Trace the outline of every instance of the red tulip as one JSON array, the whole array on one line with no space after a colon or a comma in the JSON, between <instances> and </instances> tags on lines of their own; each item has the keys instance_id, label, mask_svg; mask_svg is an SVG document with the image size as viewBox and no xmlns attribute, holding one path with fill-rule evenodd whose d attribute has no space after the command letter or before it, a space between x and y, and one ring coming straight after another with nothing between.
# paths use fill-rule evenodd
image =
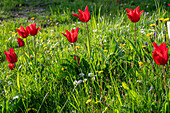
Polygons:
<instances>
[{"instance_id":1,"label":"red tulip","mask_svg":"<svg viewBox=\"0 0 170 113\"><path fill-rule=\"evenodd\" d=\"M36 23L32 24L31 25L26 27L28 30L30 35L33 36L38 35L36 34L40 31L38 30L42 28L40 27L36 28Z\"/></svg>"},{"instance_id":2,"label":"red tulip","mask_svg":"<svg viewBox=\"0 0 170 113\"><path fill-rule=\"evenodd\" d=\"M130 21L134 22L134 23L139 21L140 19L141 14L145 11L143 9L140 13L139 8L141 7L138 6L137 8L133 10L134 9L129 10L127 7L126 9L128 13L125 14L129 16L127 17L131 20Z\"/></svg>"},{"instance_id":3,"label":"red tulip","mask_svg":"<svg viewBox=\"0 0 170 113\"><path fill-rule=\"evenodd\" d=\"M23 38L24 38L28 37L29 33L27 28L26 27L26 31L22 25L21 24L20 28L17 29L18 34Z\"/></svg>"},{"instance_id":4,"label":"red tulip","mask_svg":"<svg viewBox=\"0 0 170 113\"><path fill-rule=\"evenodd\" d=\"M73 13L71 14L79 18L80 21L84 22L88 22L90 19L90 14L88 8L88 7L87 5L84 12L80 9L78 10L79 14L80 15Z\"/></svg>"},{"instance_id":5,"label":"red tulip","mask_svg":"<svg viewBox=\"0 0 170 113\"><path fill-rule=\"evenodd\" d=\"M66 33L67 34L63 33L62 34L67 37L68 41L72 43L75 43L77 40L79 28L78 26L75 30L73 28L70 33L69 31L65 29Z\"/></svg>"},{"instance_id":6,"label":"red tulip","mask_svg":"<svg viewBox=\"0 0 170 113\"><path fill-rule=\"evenodd\" d=\"M169 56L168 55L168 48L166 48L166 42L165 44L163 43L158 47L156 43L154 42L153 41L153 45L155 49L156 50L151 52L154 53L152 55L154 60L157 65L163 65L167 64Z\"/></svg>"},{"instance_id":7,"label":"red tulip","mask_svg":"<svg viewBox=\"0 0 170 113\"><path fill-rule=\"evenodd\" d=\"M170 7L170 4L168 4L169 5Z\"/></svg>"},{"instance_id":8,"label":"red tulip","mask_svg":"<svg viewBox=\"0 0 170 113\"><path fill-rule=\"evenodd\" d=\"M21 47L25 45L24 41L22 40L24 39L20 39L22 38L17 37L18 41L16 42L18 42L18 46Z\"/></svg>"},{"instance_id":9,"label":"red tulip","mask_svg":"<svg viewBox=\"0 0 170 113\"><path fill-rule=\"evenodd\" d=\"M4 51L4 53L6 56L7 61L10 63L16 63L17 61L17 57L13 48L10 48L9 51L10 52Z\"/></svg>"},{"instance_id":10,"label":"red tulip","mask_svg":"<svg viewBox=\"0 0 170 113\"><path fill-rule=\"evenodd\" d=\"M12 70L15 68L14 64L10 63L9 65L8 63L8 67Z\"/></svg>"}]
</instances>

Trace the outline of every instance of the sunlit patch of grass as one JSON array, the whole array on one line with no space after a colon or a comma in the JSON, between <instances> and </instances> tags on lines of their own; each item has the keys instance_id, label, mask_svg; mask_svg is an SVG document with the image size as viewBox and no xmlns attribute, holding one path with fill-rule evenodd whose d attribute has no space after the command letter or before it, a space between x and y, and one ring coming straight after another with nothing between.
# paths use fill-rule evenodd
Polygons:
<instances>
[{"instance_id":1,"label":"sunlit patch of grass","mask_svg":"<svg viewBox=\"0 0 170 113\"><path fill-rule=\"evenodd\" d=\"M29 16L11 19L8 20L4 19L0 26L0 63L0 93L0 111L5 112L39 112L87 112L87 110L90 112L153 112L166 112L168 110L169 88L165 94L164 89L164 84L161 80L163 75L161 70L162 68L154 63L152 56L153 47L152 42L155 38L154 33L155 31L156 21L161 18L165 18L159 21L157 28L158 45L159 44L164 41L163 32L167 33L165 26L165 19L169 18L167 10L163 11L165 7L156 9L148 14L146 12L142 15L140 20L137 24L137 35L136 46L134 42L134 25L130 22L125 14L125 7L135 7L138 5L138 1L132 2L128 0L127 3L123 1L120 7L121 10L115 8L118 12L114 15L106 10L106 6L101 6L104 1L107 5L107 0L102 1L95 4L88 0L85 2L90 4L89 8L91 12L91 18L89 22L88 21L92 56L90 60L87 53L86 45L87 34L85 25L71 15L74 12L85 7L86 6L81 6L82 1L75 6L76 0L69 2L66 0L65 4L61 4L54 1L51 2L57 5L50 5L48 10L50 14L45 11L43 15L38 15L28 12ZM25 47L22 49L17 46L17 41L16 37L19 37L16 30L21 24L25 27L35 22L42 28L36 38L37 48L37 65L34 65L34 49L32 37L28 37L28 42L30 45L30 56L27 55L27 48ZM15 48L18 59L16 64L17 70L11 71L8 67L4 51L12 47ZM61 34L67 29L70 30L75 27L80 27L77 43L75 47L68 42L67 38ZM144 9L148 5L147 11L151 7L157 7L152 3L142 3L141 9ZM76 49L76 54L80 59L80 66L74 59L75 52L74 49ZM163 67L169 76L169 61L168 64ZM43 1L40 1L30 6L35 6ZM22 6L22 10L18 8L21 12L26 9ZM167 78L167 85L170 86L170 82ZM168 40L166 40L167 46L170 46ZM44 4L50 4L50 2L45 2ZM59 5L61 7L55 7ZM109 8L112 9L111 5Z\"/></svg>"}]
</instances>

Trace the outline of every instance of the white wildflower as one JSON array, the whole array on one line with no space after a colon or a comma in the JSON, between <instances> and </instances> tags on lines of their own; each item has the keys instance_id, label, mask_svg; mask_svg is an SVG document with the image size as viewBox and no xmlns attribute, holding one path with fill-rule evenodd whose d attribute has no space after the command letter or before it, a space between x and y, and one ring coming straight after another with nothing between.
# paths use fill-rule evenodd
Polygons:
<instances>
[{"instance_id":1,"label":"white wildflower","mask_svg":"<svg viewBox=\"0 0 170 113\"><path fill-rule=\"evenodd\" d=\"M93 73L88 73L88 77L93 77Z\"/></svg>"},{"instance_id":2,"label":"white wildflower","mask_svg":"<svg viewBox=\"0 0 170 113\"><path fill-rule=\"evenodd\" d=\"M86 77L83 81L84 82L88 81L87 80Z\"/></svg>"},{"instance_id":3,"label":"white wildflower","mask_svg":"<svg viewBox=\"0 0 170 113\"><path fill-rule=\"evenodd\" d=\"M82 73L78 74L82 77L84 76L84 73Z\"/></svg>"},{"instance_id":4,"label":"white wildflower","mask_svg":"<svg viewBox=\"0 0 170 113\"><path fill-rule=\"evenodd\" d=\"M77 84L77 80L76 79L73 83L75 86Z\"/></svg>"},{"instance_id":5,"label":"white wildflower","mask_svg":"<svg viewBox=\"0 0 170 113\"><path fill-rule=\"evenodd\" d=\"M13 100L18 98L20 96L16 95L17 96L13 97Z\"/></svg>"}]
</instances>

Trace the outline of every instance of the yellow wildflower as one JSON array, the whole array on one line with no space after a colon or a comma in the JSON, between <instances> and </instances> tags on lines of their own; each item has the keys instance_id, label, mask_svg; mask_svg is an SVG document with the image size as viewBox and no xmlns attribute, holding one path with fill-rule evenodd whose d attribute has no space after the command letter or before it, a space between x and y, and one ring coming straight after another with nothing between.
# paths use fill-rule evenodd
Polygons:
<instances>
[{"instance_id":1,"label":"yellow wildflower","mask_svg":"<svg viewBox=\"0 0 170 113\"><path fill-rule=\"evenodd\" d=\"M13 32L12 36L15 36L16 34L17 33Z\"/></svg>"},{"instance_id":2,"label":"yellow wildflower","mask_svg":"<svg viewBox=\"0 0 170 113\"><path fill-rule=\"evenodd\" d=\"M80 46L76 46L75 49L78 49L79 47Z\"/></svg>"},{"instance_id":3,"label":"yellow wildflower","mask_svg":"<svg viewBox=\"0 0 170 113\"><path fill-rule=\"evenodd\" d=\"M104 50L104 52L108 52L108 50Z\"/></svg>"},{"instance_id":4,"label":"yellow wildflower","mask_svg":"<svg viewBox=\"0 0 170 113\"><path fill-rule=\"evenodd\" d=\"M64 68L60 69L63 71L66 69Z\"/></svg>"},{"instance_id":5,"label":"yellow wildflower","mask_svg":"<svg viewBox=\"0 0 170 113\"><path fill-rule=\"evenodd\" d=\"M91 99L88 99L86 102L87 105L90 101L91 103Z\"/></svg>"},{"instance_id":6,"label":"yellow wildflower","mask_svg":"<svg viewBox=\"0 0 170 113\"><path fill-rule=\"evenodd\" d=\"M164 69L166 69L166 66L164 66Z\"/></svg>"},{"instance_id":7,"label":"yellow wildflower","mask_svg":"<svg viewBox=\"0 0 170 113\"><path fill-rule=\"evenodd\" d=\"M49 24L52 26L53 24L54 23Z\"/></svg>"},{"instance_id":8,"label":"yellow wildflower","mask_svg":"<svg viewBox=\"0 0 170 113\"><path fill-rule=\"evenodd\" d=\"M148 33L147 36L149 36L153 35L153 33Z\"/></svg>"},{"instance_id":9,"label":"yellow wildflower","mask_svg":"<svg viewBox=\"0 0 170 113\"><path fill-rule=\"evenodd\" d=\"M164 23L165 22L169 21L169 18L165 18L167 19L164 19Z\"/></svg>"},{"instance_id":10,"label":"yellow wildflower","mask_svg":"<svg viewBox=\"0 0 170 113\"><path fill-rule=\"evenodd\" d=\"M122 44L122 46L126 46L126 44Z\"/></svg>"},{"instance_id":11,"label":"yellow wildflower","mask_svg":"<svg viewBox=\"0 0 170 113\"><path fill-rule=\"evenodd\" d=\"M12 31L9 31L9 33L12 33Z\"/></svg>"},{"instance_id":12,"label":"yellow wildflower","mask_svg":"<svg viewBox=\"0 0 170 113\"><path fill-rule=\"evenodd\" d=\"M157 26L154 24L150 24L150 27Z\"/></svg>"},{"instance_id":13,"label":"yellow wildflower","mask_svg":"<svg viewBox=\"0 0 170 113\"><path fill-rule=\"evenodd\" d=\"M164 20L164 18L159 18L161 19L157 19L160 21Z\"/></svg>"},{"instance_id":14,"label":"yellow wildflower","mask_svg":"<svg viewBox=\"0 0 170 113\"><path fill-rule=\"evenodd\" d=\"M100 73L98 74L103 73L103 70L97 72Z\"/></svg>"},{"instance_id":15,"label":"yellow wildflower","mask_svg":"<svg viewBox=\"0 0 170 113\"><path fill-rule=\"evenodd\" d=\"M52 20L52 18L49 19Z\"/></svg>"},{"instance_id":16,"label":"yellow wildflower","mask_svg":"<svg viewBox=\"0 0 170 113\"><path fill-rule=\"evenodd\" d=\"M34 20L36 18L32 17L31 20Z\"/></svg>"},{"instance_id":17,"label":"yellow wildflower","mask_svg":"<svg viewBox=\"0 0 170 113\"><path fill-rule=\"evenodd\" d=\"M22 10L22 8L19 9Z\"/></svg>"},{"instance_id":18,"label":"yellow wildflower","mask_svg":"<svg viewBox=\"0 0 170 113\"><path fill-rule=\"evenodd\" d=\"M30 109L32 108L28 108L28 111L32 110Z\"/></svg>"},{"instance_id":19,"label":"yellow wildflower","mask_svg":"<svg viewBox=\"0 0 170 113\"><path fill-rule=\"evenodd\" d=\"M5 42L8 42L8 40L5 40Z\"/></svg>"},{"instance_id":20,"label":"yellow wildflower","mask_svg":"<svg viewBox=\"0 0 170 113\"><path fill-rule=\"evenodd\" d=\"M146 48L146 45L143 45L142 48Z\"/></svg>"},{"instance_id":21,"label":"yellow wildflower","mask_svg":"<svg viewBox=\"0 0 170 113\"><path fill-rule=\"evenodd\" d=\"M143 62L138 62L139 66L143 66L144 65Z\"/></svg>"},{"instance_id":22,"label":"yellow wildflower","mask_svg":"<svg viewBox=\"0 0 170 113\"><path fill-rule=\"evenodd\" d=\"M47 47L44 47L44 49L47 49Z\"/></svg>"}]
</instances>

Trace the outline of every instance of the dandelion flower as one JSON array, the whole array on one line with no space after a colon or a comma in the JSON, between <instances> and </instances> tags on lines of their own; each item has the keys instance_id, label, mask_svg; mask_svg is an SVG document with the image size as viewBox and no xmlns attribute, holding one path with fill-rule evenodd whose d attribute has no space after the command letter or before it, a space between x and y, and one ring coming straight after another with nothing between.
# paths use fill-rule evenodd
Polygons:
<instances>
[{"instance_id":1,"label":"dandelion flower","mask_svg":"<svg viewBox=\"0 0 170 113\"><path fill-rule=\"evenodd\" d=\"M143 45L142 48L146 48L146 45Z\"/></svg>"},{"instance_id":2,"label":"dandelion flower","mask_svg":"<svg viewBox=\"0 0 170 113\"><path fill-rule=\"evenodd\" d=\"M153 33L148 33L147 36L149 36L153 35Z\"/></svg>"},{"instance_id":3,"label":"dandelion flower","mask_svg":"<svg viewBox=\"0 0 170 113\"><path fill-rule=\"evenodd\" d=\"M78 49L79 47L80 46L76 46L75 49Z\"/></svg>"},{"instance_id":4,"label":"dandelion flower","mask_svg":"<svg viewBox=\"0 0 170 113\"><path fill-rule=\"evenodd\" d=\"M139 66L143 66L144 65L143 62L138 62Z\"/></svg>"},{"instance_id":5,"label":"dandelion flower","mask_svg":"<svg viewBox=\"0 0 170 113\"><path fill-rule=\"evenodd\" d=\"M108 52L108 50L104 50L104 52Z\"/></svg>"}]
</instances>

